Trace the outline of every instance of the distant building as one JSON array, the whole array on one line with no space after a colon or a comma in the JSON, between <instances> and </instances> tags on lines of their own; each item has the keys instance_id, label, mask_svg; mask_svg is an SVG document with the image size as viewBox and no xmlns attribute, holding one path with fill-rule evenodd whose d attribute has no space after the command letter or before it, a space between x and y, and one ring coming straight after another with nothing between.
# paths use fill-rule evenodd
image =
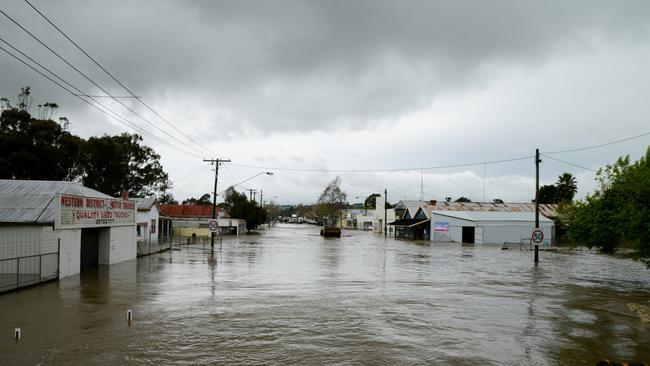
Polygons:
<instances>
[{"instance_id":1,"label":"distant building","mask_svg":"<svg viewBox=\"0 0 650 366\"><path fill-rule=\"evenodd\" d=\"M534 225L535 203L460 202L416 201L403 200L395 206L397 220L388 224L395 227L395 236L413 239L475 243L523 243L529 241ZM546 244L553 244L555 240L555 227L552 219L556 217L557 205L549 204L540 204L540 227L544 233Z\"/></svg>"},{"instance_id":2,"label":"distant building","mask_svg":"<svg viewBox=\"0 0 650 366\"><path fill-rule=\"evenodd\" d=\"M138 250L138 255L144 255L154 253L169 248L165 243L169 244L171 238L172 228L172 222L170 218L166 217L160 213L160 208L157 197L151 196L143 198L132 198L136 203L136 234Z\"/></svg>"},{"instance_id":3,"label":"distant building","mask_svg":"<svg viewBox=\"0 0 650 366\"><path fill-rule=\"evenodd\" d=\"M496 244L530 244L532 232L535 228L535 212L476 211L431 211L431 230L433 234L431 241L449 241L461 243L472 243L481 244L485 243ZM542 245L554 244L554 221L540 214L539 219L539 227L545 235Z\"/></svg>"},{"instance_id":4,"label":"distant building","mask_svg":"<svg viewBox=\"0 0 650 366\"><path fill-rule=\"evenodd\" d=\"M73 182L53 181L0 180L0 291L40 282L46 280L74 275L102 264L112 264L136 258L135 202L112 197Z\"/></svg>"},{"instance_id":5,"label":"distant building","mask_svg":"<svg viewBox=\"0 0 650 366\"><path fill-rule=\"evenodd\" d=\"M159 206L162 214L170 219L172 223L172 235L177 236L189 237L194 236L201 236L206 237L211 235L211 231L208 227L208 223L212 218L212 205L178 205L164 204ZM220 233L238 235L246 232L246 220L227 217L221 208L217 207L216 212Z\"/></svg>"}]
</instances>

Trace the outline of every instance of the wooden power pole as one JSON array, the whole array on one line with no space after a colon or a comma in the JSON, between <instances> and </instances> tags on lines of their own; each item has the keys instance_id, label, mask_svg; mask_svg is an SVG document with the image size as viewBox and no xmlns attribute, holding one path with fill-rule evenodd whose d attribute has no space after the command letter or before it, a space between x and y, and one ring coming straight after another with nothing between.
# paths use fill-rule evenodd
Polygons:
<instances>
[{"instance_id":1,"label":"wooden power pole","mask_svg":"<svg viewBox=\"0 0 650 366\"><path fill-rule=\"evenodd\" d=\"M541 161L540 157L539 148L536 149L535 160L536 177L535 196L535 230L539 229L539 165ZM535 243L534 252L534 262L537 263L539 262L539 244Z\"/></svg>"},{"instance_id":2,"label":"wooden power pole","mask_svg":"<svg viewBox=\"0 0 650 366\"><path fill-rule=\"evenodd\" d=\"M214 185L213 198L212 215L212 219L216 219L216 201L217 193L218 173L219 167L221 163L226 162L230 162L230 159L220 159L204 159L203 162L210 162L211 164L215 164L215 174ZM214 244L215 232L211 230L211 251L214 252ZM218 224L217 227L218 229Z\"/></svg>"}]
</instances>

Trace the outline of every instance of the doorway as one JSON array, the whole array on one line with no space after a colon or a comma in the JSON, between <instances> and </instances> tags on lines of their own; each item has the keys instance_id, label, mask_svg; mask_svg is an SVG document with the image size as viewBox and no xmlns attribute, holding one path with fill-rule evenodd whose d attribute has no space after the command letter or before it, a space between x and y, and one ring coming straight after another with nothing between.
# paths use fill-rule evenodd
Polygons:
<instances>
[{"instance_id":1,"label":"doorway","mask_svg":"<svg viewBox=\"0 0 650 366\"><path fill-rule=\"evenodd\" d=\"M462 226L462 243L474 244L475 240L475 227L471 226L470 227L466 226Z\"/></svg>"},{"instance_id":2,"label":"doorway","mask_svg":"<svg viewBox=\"0 0 650 366\"><path fill-rule=\"evenodd\" d=\"M80 270L82 272L90 269L97 268L99 261L99 228L90 228L86 229L81 229Z\"/></svg>"}]
</instances>

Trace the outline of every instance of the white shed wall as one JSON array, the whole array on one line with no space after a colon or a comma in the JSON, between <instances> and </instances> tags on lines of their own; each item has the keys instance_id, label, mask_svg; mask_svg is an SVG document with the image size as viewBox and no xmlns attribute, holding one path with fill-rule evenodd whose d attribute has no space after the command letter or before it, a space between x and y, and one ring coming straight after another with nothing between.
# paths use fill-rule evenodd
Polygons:
<instances>
[{"instance_id":1,"label":"white shed wall","mask_svg":"<svg viewBox=\"0 0 650 366\"><path fill-rule=\"evenodd\" d=\"M143 241L148 243L150 238L151 243L157 243L158 239L159 231L159 212L158 208L155 204L149 211L136 211L135 219L138 226L141 226L141 230L140 234L137 238L138 241ZM154 232L150 233L152 225L153 223ZM154 222L152 223L152 219Z\"/></svg>"},{"instance_id":2,"label":"white shed wall","mask_svg":"<svg viewBox=\"0 0 650 366\"><path fill-rule=\"evenodd\" d=\"M135 226L116 226L110 228L110 241L109 260L107 264L113 264L132 259L135 259L137 254L136 237Z\"/></svg>"},{"instance_id":3,"label":"white shed wall","mask_svg":"<svg viewBox=\"0 0 650 366\"><path fill-rule=\"evenodd\" d=\"M12 258L51 253L56 253L60 243L59 264L59 279L80 273L81 237L81 229L53 230L52 226L37 225L18 225L16 226L0 226L0 259ZM99 256L98 260L99 264L112 264L136 258L135 226L102 227L99 231ZM56 259L45 256L43 260L42 273L48 273L56 270ZM0 273L15 273L15 262L9 261L0 261Z\"/></svg>"},{"instance_id":4,"label":"white shed wall","mask_svg":"<svg viewBox=\"0 0 650 366\"><path fill-rule=\"evenodd\" d=\"M530 239L534 225L534 221L488 221L484 220L475 222L467 220L432 213L431 222L432 241L443 241L462 242L462 226L476 226L475 237L476 243L501 244L506 243L521 243L523 239ZM554 223L547 221L541 221L540 227L544 234L545 239L544 244L552 244L554 239L552 236ZM433 231L436 222L449 222L449 233Z\"/></svg>"},{"instance_id":5,"label":"white shed wall","mask_svg":"<svg viewBox=\"0 0 650 366\"><path fill-rule=\"evenodd\" d=\"M432 213L431 218L431 225L430 229L432 234L430 239L433 241L442 242L446 242L450 241L455 242L462 242L462 226L476 226L475 222L452 217L449 217ZM438 232L434 231L435 222L449 222L449 231L445 233L446 232Z\"/></svg>"}]
</instances>

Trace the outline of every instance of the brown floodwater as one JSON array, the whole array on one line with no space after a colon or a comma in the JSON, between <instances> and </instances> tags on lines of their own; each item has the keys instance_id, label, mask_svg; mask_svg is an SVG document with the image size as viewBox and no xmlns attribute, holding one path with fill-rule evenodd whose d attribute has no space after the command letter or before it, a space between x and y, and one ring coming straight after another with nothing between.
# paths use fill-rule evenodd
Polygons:
<instances>
[{"instance_id":1,"label":"brown floodwater","mask_svg":"<svg viewBox=\"0 0 650 366\"><path fill-rule=\"evenodd\" d=\"M432 364L471 365L593 365L601 358L650 361L650 323L644 323L628 307L628 303L648 304L650 297L650 271L639 263L586 252L562 253L542 252L539 266L534 267L531 252L515 250L501 251L499 246L468 246L401 241L366 232L346 231L341 239L321 238L317 227L286 225L265 230L261 235L226 238L212 261L202 246L192 246L135 260L0 296L0 365L70 364L212 365L417 365ZM13 330L21 327L23 339L14 342ZM129 326L126 317L127 308L133 310L134 322Z\"/></svg>"}]
</instances>

